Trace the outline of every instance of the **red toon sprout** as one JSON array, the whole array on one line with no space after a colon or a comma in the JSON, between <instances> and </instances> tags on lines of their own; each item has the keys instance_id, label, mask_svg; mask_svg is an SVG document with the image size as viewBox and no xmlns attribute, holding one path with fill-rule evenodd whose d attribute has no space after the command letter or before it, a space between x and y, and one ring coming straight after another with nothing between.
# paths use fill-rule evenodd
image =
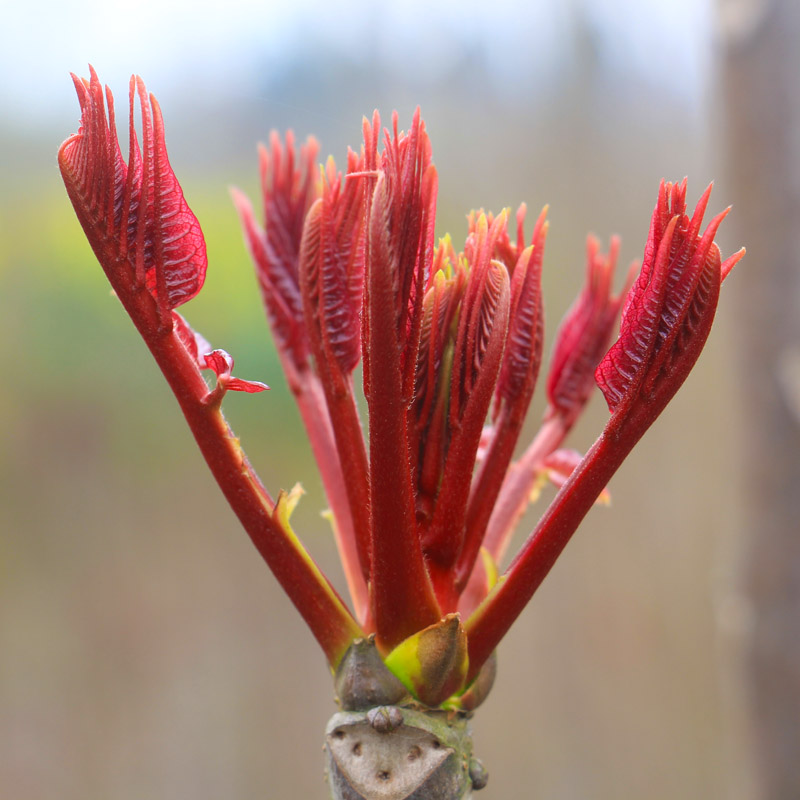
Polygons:
<instances>
[{"instance_id":1,"label":"red toon sprout","mask_svg":"<svg viewBox=\"0 0 800 800\"><path fill-rule=\"evenodd\" d=\"M97 258L173 389L210 468L247 531L317 638L333 668L367 636L404 691L426 706L472 709L488 691L491 654L546 575L616 470L684 381L703 348L714 317L721 284L744 250L723 261L714 238L727 210L701 228L711 189L706 190L691 217L686 214L686 183L662 183L638 277L633 266L619 296L611 291L620 243L613 237L607 254L589 237L586 284L557 332L546 388L548 404L541 429L513 460L541 365L544 336L541 279L548 225L545 207L526 240L524 205L516 213L516 241L508 233L509 213L472 213L463 250L434 235L438 181L427 131L418 110L404 133L393 115L391 131L382 130L379 115L363 122L363 145L340 173L332 159L318 169L314 139L297 149L292 134L260 151L263 222L241 192L233 193L279 355L319 465L354 611L350 611L306 552L288 522L299 493L268 495L250 466L218 408L226 390L260 392L266 385L232 377L233 358L209 346L174 310L201 290L206 269L205 241L167 160L161 111L138 77L130 85L131 121L136 96L142 108L143 151L131 126L127 164L117 142L112 95L91 71L90 81L74 79L82 111L81 130L62 145L58 159L70 198ZM612 412L604 430L585 456L561 447L594 390L595 378ZM507 570L497 567L532 492L547 476L561 488ZM354 376L362 363L367 425L362 424ZM620 336L606 352L621 307ZM217 375L213 390L200 373L207 367Z\"/></svg>"}]
</instances>

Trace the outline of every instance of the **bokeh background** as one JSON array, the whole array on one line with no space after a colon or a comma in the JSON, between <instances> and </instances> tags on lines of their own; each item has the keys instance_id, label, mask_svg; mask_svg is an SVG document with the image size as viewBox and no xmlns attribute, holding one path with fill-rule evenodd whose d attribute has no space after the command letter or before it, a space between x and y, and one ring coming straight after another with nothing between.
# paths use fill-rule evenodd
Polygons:
<instances>
[{"instance_id":1,"label":"bokeh background","mask_svg":"<svg viewBox=\"0 0 800 800\"><path fill-rule=\"evenodd\" d=\"M270 383L269 394L225 398L226 414L271 491L301 481L308 492L294 516L295 528L326 571L342 584L330 532L319 514L326 502L272 347L228 190L233 184L257 197L256 145L274 128L318 136L324 154L343 158L348 144L359 146L362 115L398 109L402 125L421 104L440 176L439 231L463 242L467 210L528 204L532 216L547 202L551 208L544 277L548 342L583 280L585 233L622 235L622 262L640 257L660 179L689 177L690 202L716 177L712 211L735 204L719 238L726 254L746 243L751 251L737 273L762 269L744 216L737 213L744 184L734 174L738 157L728 136L736 87L727 82L725 14L710 0L443 1L229 2L25 2L4 9L0 32L0 335L4 350L0 404L0 795L10 800L171 798L323 798L321 731L334 708L329 677L319 649L244 535L207 472L172 396L104 280L69 205L54 159L58 144L78 128L79 110L68 72L86 75L91 61L120 100L132 70L143 76L163 107L171 161L206 235L209 257L207 286L184 310L193 326L236 357L237 375ZM745 434L762 424L748 411L742 343L747 337L747 281L735 273L725 288L716 328L693 376L613 480L611 508L595 508L500 649L498 685L474 721L476 749L492 775L482 798L565 800L756 798L764 795L742 654L755 614L738 588L748 534L747 483L770 466L749 461ZM570 444L587 449L608 416L599 393ZM735 17L747 35L774 4L741 1ZM530 410L531 435L544 406L540 395ZM527 515L519 534L529 531L541 506Z\"/></svg>"}]
</instances>

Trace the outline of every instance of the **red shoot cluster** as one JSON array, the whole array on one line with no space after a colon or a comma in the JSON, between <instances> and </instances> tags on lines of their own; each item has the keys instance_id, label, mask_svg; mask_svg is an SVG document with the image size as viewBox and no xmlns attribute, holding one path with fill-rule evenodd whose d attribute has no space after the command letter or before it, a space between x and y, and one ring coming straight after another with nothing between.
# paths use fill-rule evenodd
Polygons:
<instances>
[{"instance_id":1,"label":"red shoot cluster","mask_svg":"<svg viewBox=\"0 0 800 800\"><path fill-rule=\"evenodd\" d=\"M160 109L139 78L131 80L130 154L126 164L117 143L112 96L92 72L90 81L75 79L82 112L81 130L61 146L59 161L70 198L98 260L171 385L208 464L247 531L335 666L354 640L372 634L387 664L418 700L435 706L465 692L542 580L616 469L687 377L710 331L722 281L744 250L723 262L713 239L726 211L701 230L710 187L690 218L686 213L686 184L662 184L640 272L633 264L620 295L611 293L620 242L613 238L608 255L589 237L586 283L555 337L546 388L548 403L540 431L528 444L518 441L543 359L541 276L548 225L544 209L525 239L525 206L516 213L516 240L510 237L508 214L472 213L463 250L435 236L437 180L429 137L418 111L407 132L382 129L377 113L363 124L363 144L339 172L332 159L319 169L314 139L297 149L291 133L260 152L263 216L259 221L245 195L234 193L273 336L322 476L352 602L352 613L303 549L288 520L298 495L270 496L253 472L218 409L226 390L254 392L268 387L232 377L233 358L212 348L173 309L201 290L206 267L204 238L167 160ZM585 457L561 446L593 393L596 378L612 413L604 431ZM536 488L548 477L561 489L507 570L498 572L514 528ZM144 146L140 153L133 125L134 97L140 97ZM354 374L361 363L368 414L364 426ZM622 306L620 338L608 348ZM200 374L208 368L217 376L213 389Z\"/></svg>"}]
</instances>

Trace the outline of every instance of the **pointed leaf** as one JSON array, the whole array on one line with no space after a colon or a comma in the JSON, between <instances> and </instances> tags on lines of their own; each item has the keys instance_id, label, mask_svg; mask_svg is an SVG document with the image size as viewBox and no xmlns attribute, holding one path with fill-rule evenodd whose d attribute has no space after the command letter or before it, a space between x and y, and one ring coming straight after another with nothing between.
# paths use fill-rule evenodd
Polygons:
<instances>
[{"instance_id":1,"label":"pointed leaf","mask_svg":"<svg viewBox=\"0 0 800 800\"><path fill-rule=\"evenodd\" d=\"M712 239L725 212L714 219L702 237L697 233L707 197L703 198L692 221L685 217L685 182L676 187L662 184L653 218L640 277L630 291L624 308L619 339L598 367L597 379L613 413L604 431L567 480L494 590L467 621L471 676L477 672L538 587L608 481L683 382L699 356L713 323L722 277L720 255Z\"/></svg>"},{"instance_id":2,"label":"pointed leaf","mask_svg":"<svg viewBox=\"0 0 800 800\"><path fill-rule=\"evenodd\" d=\"M613 326L616 320L622 300L633 278L633 265L622 293L615 297L610 292L619 249L619 239L612 236L608 256L599 252L599 242L591 235L587 239L587 263L586 282L579 296L564 318L557 334L547 384L547 393L550 406L548 413L561 415L569 429L575 423L595 387L594 372L607 349Z\"/></svg>"},{"instance_id":3,"label":"pointed leaf","mask_svg":"<svg viewBox=\"0 0 800 800\"><path fill-rule=\"evenodd\" d=\"M545 221L546 208L537 222L533 236L533 245L522 251L513 268L511 284L511 302L509 332L501 373L498 379L497 390L498 407L501 402L518 404L517 413L524 418L537 378L542 352L543 322L541 288L541 275L545 243L548 227Z\"/></svg>"},{"instance_id":4,"label":"pointed leaf","mask_svg":"<svg viewBox=\"0 0 800 800\"><path fill-rule=\"evenodd\" d=\"M341 472L347 477L344 482L359 565L364 581L368 579L370 567L370 525L368 515L363 512L369 506L369 464L351 376L359 355L359 321L348 288L348 269L359 269L338 249L337 238L339 232L354 254L361 246L349 240L360 235L360 228L337 229L339 191L329 183L322 196L313 203L305 219L299 258L299 275L306 333L314 360L314 369L323 390Z\"/></svg>"},{"instance_id":5,"label":"pointed leaf","mask_svg":"<svg viewBox=\"0 0 800 800\"><path fill-rule=\"evenodd\" d=\"M156 300L162 324L172 325L168 312L192 298L202 287L207 266L205 242L198 221L187 205L180 186L168 162L161 111L154 97L148 96L141 78L132 78L130 90L131 109L135 93L141 104L144 152L141 156L134 134L131 138L131 156L126 167L120 152L115 125L112 94L107 89L108 120L106 116L102 87L93 68L89 82L73 76L82 112L81 130L65 142L59 151L59 163L68 193L95 253L118 294L125 295L144 285Z\"/></svg>"},{"instance_id":6,"label":"pointed leaf","mask_svg":"<svg viewBox=\"0 0 800 800\"><path fill-rule=\"evenodd\" d=\"M300 276L308 333L315 341L313 347L330 364L337 363L339 372L350 374L360 359L360 309L364 254L362 220L363 189L356 181L343 181L331 158L327 166L321 199L315 203L311 222L306 227L301 253ZM359 164L351 159L351 168L358 168Z\"/></svg>"},{"instance_id":7,"label":"pointed leaf","mask_svg":"<svg viewBox=\"0 0 800 800\"><path fill-rule=\"evenodd\" d=\"M542 355L543 321L541 290L541 274L547 228L545 206L536 223L530 247L522 249L524 208L518 212L518 257L512 271L510 320L502 367L497 381L492 431L487 443L485 457L472 484L467 512L464 544L455 569L455 585L458 592L463 591L472 572L521 430L535 387Z\"/></svg>"},{"instance_id":8,"label":"pointed leaf","mask_svg":"<svg viewBox=\"0 0 800 800\"><path fill-rule=\"evenodd\" d=\"M240 218L249 252L255 265L264 304L276 347L291 367L297 380L296 375L308 369L308 345L296 272L297 268L296 260L288 268L283 269L286 265L271 258L267 235L258 227L251 204L244 194L232 189L232 198Z\"/></svg>"},{"instance_id":9,"label":"pointed leaf","mask_svg":"<svg viewBox=\"0 0 800 800\"><path fill-rule=\"evenodd\" d=\"M430 160L430 147L418 112L408 134L398 134L396 116L393 137L387 135L384 151L379 161L377 150L377 130L365 123L365 167L380 167L367 208L367 251L364 297L364 386L370 414L370 437L371 597L379 646L390 649L411 634L441 618L421 550L416 521L407 414L413 391L423 307L421 296L433 258L432 236L435 211L435 171Z\"/></svg>"},{"instance_id":10,"label":"pointed leaf","mask_svg":"<svg viewBox=\"0 0 800 800\"><path fill-rule=\"evenodd\" d=\"M509 281L507 269L500 262L491 261L486 270L471 267L466 293L460 314L459 335L455 348L453 374L450 391L450 424L451 438L442 477L442 485L431 526L425 537L426 552L444 567L451 566L459 554L464 543L467 506L473 469L484 425L501 365L508 327L509 301ZM454 410L460 405L460 414L454 418Z\"/></svg>"},{"instance_id":11,"label":"pointed leaf","mask_svg":"<svg viewBox=\"0 0 800 800\"><path fill-rule=\"evenodd\" d=\"M205 367L212 370L217 378L217 387L223 393L229 390L253 393L264 391L270 389L266 384L254 381L247 381L236 378L231 375L234 364L233 358L223 350L215 350L204 356Z\"/></svg>"},{"instance_id":12,"label":"pointed leaf","mask_svg":"<svg viewBox=\"0 0 800 800\"><path fill-rule=\"evenodd\" d=\"M624 416L638 404L644 416L654 419L688 374L705 342L714 316L722 275L720 253L712 240L727 210L716 216L701 237L699 231L711 187L704 193L691 220L685 214L685 181L676 188L668 184L662 188L654 215L641 273L630 291L625 304L619 337L597 368L596 378L612 412ZM677 211L664 226L663 221L673 210Z\"/></svg>"}]
</instances>

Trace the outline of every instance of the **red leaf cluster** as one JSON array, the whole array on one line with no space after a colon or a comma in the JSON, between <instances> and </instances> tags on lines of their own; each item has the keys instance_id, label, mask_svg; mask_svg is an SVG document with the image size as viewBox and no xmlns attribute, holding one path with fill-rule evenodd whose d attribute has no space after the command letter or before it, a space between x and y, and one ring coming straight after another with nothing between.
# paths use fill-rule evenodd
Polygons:
<instances>
[{"instance_id":1,"label":"red leaf cluster","mask_svg":"<svg viewBox=\"0 0 800 800\"><path fill-rule=\"evenodd\" d=\"M129 89L130 117L128 164L123 160L116 131L113 97L107 89L105 94L93 68L89 80L73 77L82 112L81 127L78 133L66 140L59 150L59 163L68 193L89 241L115 290L122 298L145 286L156 302L161 325L171 326L169 311L191 299L202 288L207 266L206 248L200 225L188 206L167 157L162 116L157 100L147 94L142 79L132 76ZM141 106L143 150L139 145L134 125L134 100L137 95Z\"/></svg>"},{"instance_id":2,"label":"red leaf cluster","mask_svg":"<svg viewBox=\"0 0 800 800\"><path fill-rule=\"evenodd\" d=\"M548 405L542 427L516 461L514 454L539 373L544 339L541 276L548 225L544 208L526 245L524 204L516 214L516 241L509 236L507 214L472 213L462 253L446 238L434 244L438 178L426 129L418 109L407 132L400 131L396 113L390 130L382 131L379 115L363 123L364 142L359 154L349 150L343 174L331 159L319 171L315 164L318 146L312 138L297 151L292 133L260 150L263 225L242 193L234 194L275 342L321 471L356 620L299 543L288 522L300 492L269 497L218 410L225 391L261 392L266 385L232 377L232 356L210 347L173 309L199 292L207 269L204 238L168 162L160 109L139 78L130 79L130 156L123 160L116 132L113 99L92 70L89 81L74 78L82 113L81 130L62 145L58 158L69 195L99 262L167 377L214 475L257 546L311 627L334 666L354 639L373 632L382 655L419 646L421 631L452 630L433 650L451 655L433 660L415 695L437 703L469 685L536 589L610 478L685 379L700 354L712 325L722 281L744 251L722 260L714 238L727 210L715 216L701 234L710 186L689 218L686 212L686 183L661 185L638 278L632 268L620 295L611 291L620 242L613 238L607 256L593 237L588 239L586 283L557 332L547 385ZM595 377L612 413L604 432L584 457L561 446L593 391ZM549 476L561 489L500 579L497 570L516 522L543 478ZM369 429L363 427L352 375L362 360ZM133 125L135 97L141 105L142 148ZM604 355L621 306L620 336ZM210 390L199 370L213 370L217 384Z\"/></svg>"}]
</instances>

